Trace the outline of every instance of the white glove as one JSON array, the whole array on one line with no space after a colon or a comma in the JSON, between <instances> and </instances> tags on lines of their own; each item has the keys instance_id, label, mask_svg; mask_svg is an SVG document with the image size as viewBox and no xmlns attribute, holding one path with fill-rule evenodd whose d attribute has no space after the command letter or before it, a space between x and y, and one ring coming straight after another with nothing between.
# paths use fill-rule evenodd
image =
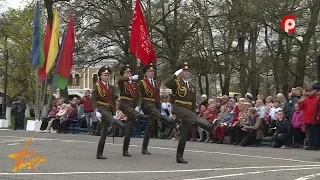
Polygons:
<instances>
[{"instance_id":1,"label":"white glove","mask_svg":"<svg viewBox=\"0 0 320 180\"><path fill-rule=\"evenodd\" d=\"M135 75L130 78L133 80L138 80L139 76L140 75Z\"/></svg>"},{"instance_id":2,"label":"white glove","mask_svg":"<svg viewBox=\"0 0 320 180\"><path fill-rule=\"evenodd\" d=\"M140 106L138 106L134 109L138 112L140 112Z\"/></svg>"},{"instance_id":3,"label":"white glove","mask_svg":"<svg viewBox=\"0 0 320 180\"><path fill-rule=\"evenodd\" d=\"M177 76L183 71L183 70L184 69L180 69L178 70L173 74Z\"/></svg>"},{"instance_id":4,"label":"white glove","mask_svg":"<svg viewBox=\"0 0 320 180\"><path fill-rule=\"evenodd\" d=\"M102 116L100 112L99 114L98 110L95 114L96 118L99 120L101 120Z\"/></svg>"},{"instance_id":5,"label":"white glove","mask_svg":"<svg viewBox=\"0 0 320 180\"><path fill-rule=\"evenodd\" d=\"M227 125L226 121L224 124L223 122L224 126L228 126Z\"/></svg>"}]
</instances>

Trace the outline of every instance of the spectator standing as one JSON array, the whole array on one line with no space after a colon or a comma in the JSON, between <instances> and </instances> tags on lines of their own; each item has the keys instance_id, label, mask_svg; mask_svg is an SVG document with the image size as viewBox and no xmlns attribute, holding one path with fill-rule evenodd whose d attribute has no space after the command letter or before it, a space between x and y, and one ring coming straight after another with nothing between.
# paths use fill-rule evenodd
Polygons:
<instances>
[{"instance_id":1,"label":"spectator standing","mask_svg":"<svg viewBox=\"0 0 320 180\"><path fill-rule=\"evenodd\" d=\"M80 104L83 104L84 110L85 119L86 119L88 133L86 134L93 134L91 125L90 124L90 119L91 117L92 121L95 121L95 115L93 107L91 103L91 99L90 92L91 94L90 90L87 90L84 94L85 96L80 100Z\"/></svg>"},{"instance_id":2,"label":"spectator standing","mask_svg":"<svg viewBox=\"0 0 320 180\"><path fill-rule=\"evenodd\" d=\"M299 106L302 111L303 109L303 120L306 125L307 132L308 136L308 145L306 149L307 150L316 150L320 148L319 137L320 139L320 120L317 112L319 112L319 98L316 93L316 89L314 86L310 86L305 89L306 97L302 97L299 103Z\"/></svg>"},{"instance_id":3,"label":"spectator standing","mask_svg":"<svg viewBox=\"0 0 320 180\"><path fill-rule=\"evenodd\" d=\"M302 146L304 142L304 136L305 136L303 132L302 133L302 128L303 114L299 107L299 105L297 102L294 107L295 107L295 112L293 113L292 120L292 124L294 139L294 146L292 147L297 148L302 147Z\"/></svg>"}]
</instances>

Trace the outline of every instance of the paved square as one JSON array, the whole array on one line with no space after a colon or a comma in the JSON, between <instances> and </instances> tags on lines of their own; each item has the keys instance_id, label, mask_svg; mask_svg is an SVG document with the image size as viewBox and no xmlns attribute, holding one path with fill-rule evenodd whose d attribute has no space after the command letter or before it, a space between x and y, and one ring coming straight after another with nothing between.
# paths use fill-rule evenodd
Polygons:
<instances>
[{"instance_id":1,"label":"paved square","mask_svg":"<svg viewBox=\"0 0 320 180\"><path fill-rule=\"evenodd\" d=\"M133 157L122 157L122 144L123 138L115 138L115 144L112 144L112 138L108 138L104 153L108 160L99 160L95 159L97 144L100 137L84 135L60 134L50 134L20 131L0 130L0 179L31 180L41 180L45 179L52 180L59 178L71 180L87 179L98 180L104 179L121 180L125 179L136 180L146 179L179 180L225 179L248 180L297 180L320 179L320 155L319 151L307 151L300 149L275 149L267 147L241 147L229 145L220 145L207 143L191 142L187 142L184 158L190 163L186 164L176 164L175 159L176 148L178 141L170 140L151 139L149 150L153 155L141 155L141 150L142 138L132 138L129 150ZM11 174L15 161L7 156L10 154L21 152L30 137L34 137L27 150L39 152L31 157L45 156L48 160L42 163L34 170L23 169Z\"/></svg>"}]
</instances>

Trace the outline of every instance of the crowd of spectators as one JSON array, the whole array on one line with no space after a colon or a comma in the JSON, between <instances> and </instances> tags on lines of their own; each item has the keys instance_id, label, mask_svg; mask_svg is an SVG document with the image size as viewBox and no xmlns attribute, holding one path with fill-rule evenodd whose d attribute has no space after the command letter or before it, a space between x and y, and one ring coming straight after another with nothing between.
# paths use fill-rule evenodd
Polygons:
<instances>
[{"instance_id":1,"label":"crowd of spectators","mask_svg":"<svg viewBox=\"0 0 320 180\"><path fill-rule=\"evenodd\" d=\"M189 141L194 141L222 144L228 144L244 146L259 146L264 138L269 137L271 140L270 145L275 148L300 148L304 147L308 150L315 150L320 149L320 115L319 108L320 85L314 84L304 89L300 87L292 88L290 93L286 97L281 93L276 94L276 96L267 96L265 99L263 94L258 94L255 99L250 93L246 93L244 97L239 96L233 97L229 97L225 95L213 98L209 98L204 94L198 99L196 112L199 117L213 123L219 122L216 128L211 132L203 130L195 124L192 124ZM42 122L41 131L49 133L68 133L68 122L78 120L81 128L86 128L88 135L99 135L101 129L100 124L101 115L93 110L91 103L90 91L87 91L82 99L74 97L69 104L65 104L63 99L57 99L53 104L47 118ZM174 128L158 121L153 131L153 138L179 139L180 126L178 122ZM171 105L169 96L162 96L161 114L174 118L174 115L171 110ZM125 134L122 129L115 127L110 127L108 132L110 136L116 136L121 137ZM143 133L144 123L137 119L134 132L137 134ZM127 117L117 108L114 118L126 123ZM119 97L116 103L118 108Z\"/></svg>"}]
</instances>

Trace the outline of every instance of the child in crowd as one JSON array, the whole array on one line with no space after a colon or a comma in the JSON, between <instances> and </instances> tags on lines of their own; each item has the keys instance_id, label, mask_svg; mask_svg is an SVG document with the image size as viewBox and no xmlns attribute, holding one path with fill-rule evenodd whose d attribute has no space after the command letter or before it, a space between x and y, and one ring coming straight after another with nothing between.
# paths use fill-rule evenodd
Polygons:
<instances>
[{"instance_id":1,"label":"child in crowd","mask_svg":"<svg viewBox=\"0 0 320 180\"><path fill-rule=\"evenodd\" d=\"M295 107L295 111L292 116L292 124L294 139L294 146L292 147L297 148L302 147L304 142L304 136L305 136L303 132L302 131L303 114L299 107L299 105L297 102L294 107Z\"/></svg>"}]
</instances>

